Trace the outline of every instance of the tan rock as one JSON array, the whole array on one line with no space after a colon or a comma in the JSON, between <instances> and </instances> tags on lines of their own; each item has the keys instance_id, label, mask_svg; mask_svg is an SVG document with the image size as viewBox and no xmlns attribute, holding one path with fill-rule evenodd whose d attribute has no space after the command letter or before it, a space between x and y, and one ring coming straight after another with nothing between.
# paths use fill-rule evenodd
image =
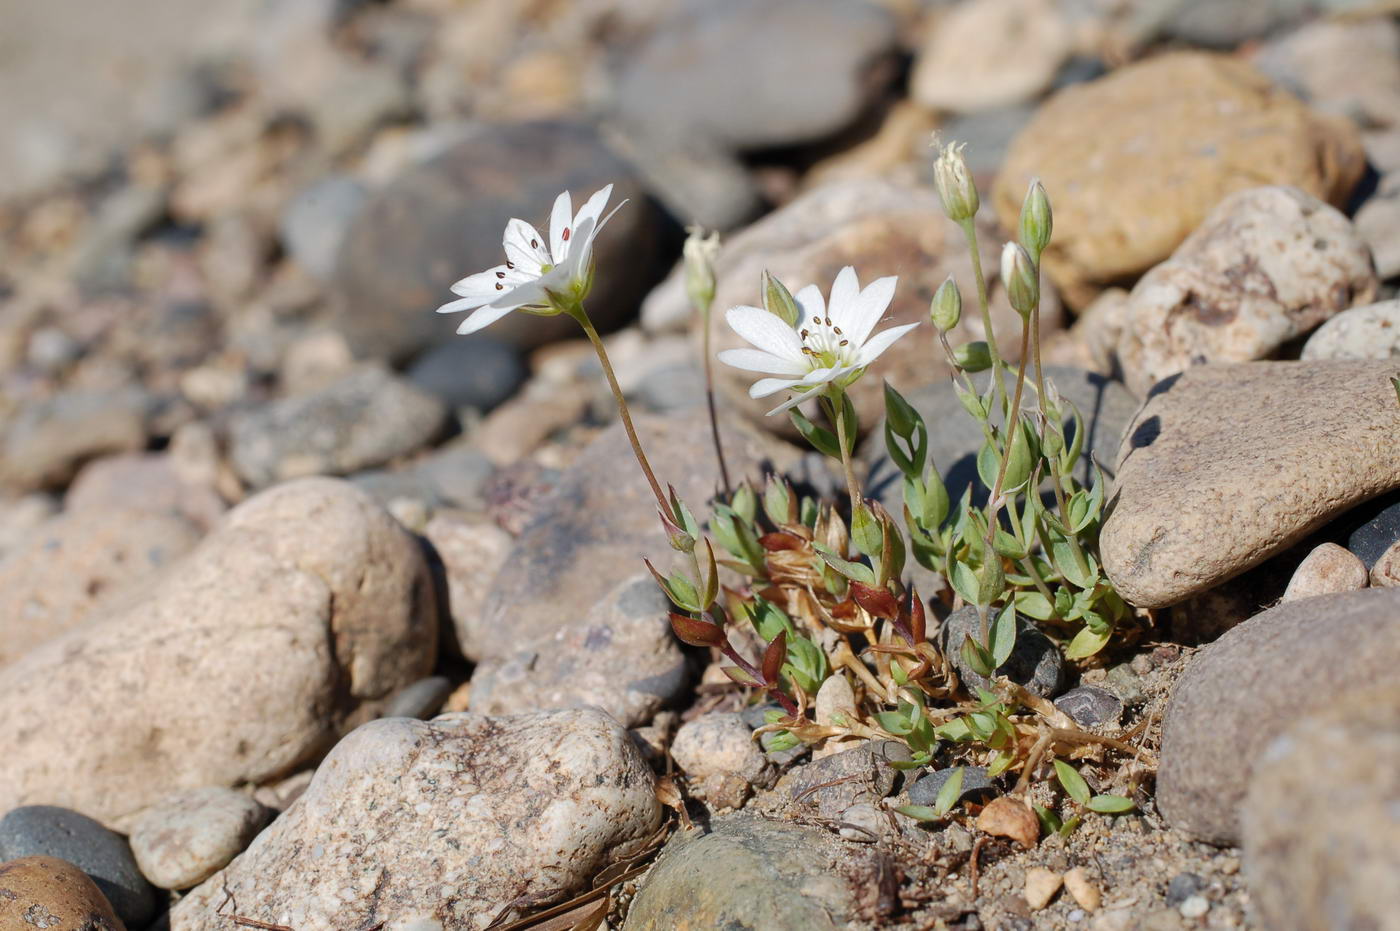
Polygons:
<instances>
[{"instance_id":1,"label":"tan rock","mask_svg":"<svg viewBox=\"0 0 1400 931\"><path fill-rule=\"evenodd\" d=\"M1369 577L1370 585L1378 587L1400 587L1400 543L1390 546L1377 560L1370 570Z\"/></svg>"},{"instance_id":2,"label":"tan rock","mask_svg":"<svg viewBox=\"0 0 1400 931\"><path fill-rule=\"evenodd\" d=\"M1285 602L1327 594L1358 590L1367 586L1367 570L1361 559L1344 548L1334 543L1323 543L1312 550L1297 567L1281 600Z\"/></svg>"},{"instance_id":3,"label":"tan rock","mask_svg":"<svg viewBox=\"0 0 1400 931\"><path fill-rule=\"evenodd\" d=\"M1355 358L1385 359L1400 355L1400 300L1392 299L1349 309L1331 318L1315 331L1304 346L1301 355L1302 360Z\"/></svg>"},{"instance_id":4,"label":"tan rock","mask_svg":"<svg viewBox=\"0 0 1400 931\"><path fill-rule=\"evenodd\" d=\"M160 572L191 550L201 537L198 528L175 514L156 514L106 507L59 514L34 530L25 542L0 563L0 666L13 662L29 650L82 625L89 618L143 589Z\"/></svg>"},{"instance_id":5,"label":"tan rock","mask_svg":"<svg viewBox=\"0 0 1400 931\"><path fill-rule=\"evenodd\" d=\"M883 378L898 386L925 384L948 372L928 322L928 306L937 287L951 274L965 297L962 322L950 339L956 345L983 337L970 256L958 227L944 216L937 194L930 189L863 178L814 189L725 241L717 259L713 351L748 346L723 321L723 311L735 305L758 305L761 273L767 269L795 293L806 284L816 284L826 297L840 268L853 264L863 285L885 275L899 275L896 293L881 327L918 322L925 324L895 344L874 363L851 391L863 424L873 424L883 413ZM994 328L1004 354L1014 354L1022 325L995 279L1001 234L988 219L979 223L979 256L989 280ZM716 388L725 405L746 413L768 429L785 432L791 429L786 418L763 416L779 402L775 398L749 399L747 391L760 375L717 363L714 368ZM679 268L649 296L643 308L644 326L663 329L669 321L693 319ZM1050 288L1044 290L1042 329L1047 334L1059 326L1060 307Z\"/></svg>"},{"instance_id":6,"label":"tan rock","mask_svg":"<svg viewBox=\"0 0 1400 931\"><path fill-rule=\"evenodd\" d=\"M376 710L379 702L432 671L437 635L433 590L418 544L364 493L343 481L309 479L277 486L230 511L223 524L145 596L39 647L0 671L0 746L6 747L6 765L0 772L0 810L36 803L62 804L122 829L139 812L179 788L263 782L315 759L336 736Z\"/></svg>"},{"instance_id":7,"label":"tan rock","mask_svg":"<svg viewBox=\"0 0 1400 931\"><path fill-rule=\"evenodd\" d=\"M992 800L979 814L976 821L976 827L987 834L1011 838L1027 849L1035 847L1039 840L1040 826L1035 813L1021 800L1007 796L1001 796Z\"/></svg>"},{"instance_id":8,"label":"tan rock","mask_svg":"<svg viewBox=\"0 0 1400 931\"><path fill-rule=\"evenodd\" d=\"M223 867L245 849L268 820L269 811L245 793L222 787L204 787L175 794L144 812L134 826L130 836L131 848L142 874L156 886L166 889L187 889L195 886Z\"/></svg>"},{"instance_id":9,"label":"tan rock","mask_svg":"<svg viewBox=\"0 0 1400 931\"><path fill-rule=\"evenodd\" d=\"M819 688L814 701L814 713L816 722L820 725L850 725L859 721L854 691L848 679L843 674L835 674L824 680ZM835 754L863 742L863 738L856 737L834 738L827 739L813 751L813 757L820 758Z\"/></svg>"},{"instance_id":10,"label":"tan rock","mask_svg":"<svg viewBox=\"0 0 1400 931\"><path fill-rule=\"evenodd\" d=\"M1371 249L1378 274L1383 278L1389 279L1400 275L1400 168L1392 170L1382 178L1375 194L1368 199L1356 213L1355 224L1358 233Z\"/></svg>"},{"instance_id":11,"label":"tan rock","mask_svg":"<svg viewBox=\"0 0 1400 931\"><path fill-rule=\"evenodd\" d=\"M910 94L917 102L933 109L963 113L1009 106L1030 99L1049 88L1055 76L1072 51L1072 32L1053 0L974 0L954 6L936 20L917 58L910 81Z\"/></svg>"},{"instance_id":12,"label":"tan rock","mask_svg":"<svg viewBox=\"0 0 1400 931\"><path fill-rule=\"evenodd\" d=\"M1270 362L1193 367L1145 403L1127 433L1120 455L1116 494L1099 539L1103 568L1121 595L1140 607L1163 607L1210 588L1276 554L1352 506L1400 485L1400 408L1389 380L1395 365L1384 361L1347 360L1319 362Z\"/></svg>"},{"instance_id":13,"label":"tan rock","mask_svg":"<svg viewBox=\"0 0 1400 931\"><path fill-rule=\"evenodd\" d=\"M1246 64L1225 55L1177 51L1117 70L1098 80L1064 89L1047 101L1012 145L994 190L995 210L1005 226L1014 228L1029 179L1041 177L1055 210L1055 237L1045 255L1045 268L1071 306L1085 306L1104 286L1143 271L1166 258L1226 194L1263 184L1291 184L1334 205L1342 204L1363 171L1365 159L1355 127L1347 120L1315 113Z\"/></svg>"},{"instance_id":14,"label":"tan rock","mask_svg":"<svg viewBox=\"0 0 1400 931\"><path fill-rule=\"evenodd\" d=\"M1061 874L1043 867L1032 867L1026 871L1024 894L1026 900L1032 911L1039 911L1047 906L1063 884L1064 878Z\"/></svg>"},{"instance_id":15,"label":"tan rock","mask_svg":"<svg viewBox=\"0 0 1400 931\"><path fill-rule=\"evenodd\" d=\"M1063 879L1066 890L1085 911L1092 913L1098 910L1103 900L1098 885L1083 867L1075 867L1065 873Z\"/></svg>"},{"instance_id":16,"label":"tan rock","mask_svg":"<svg viewBox=\"0 0 1400 931\"><path fill-rule=\"evenodd\" d=\"M236 898L241 916L306 931L333 931L388 922L387 927L484 929L496 916L519 917L512 903L550 904L582 888L608 866L642 850L662 818L652 775L625 730L603 712L586 709L494 718L471 714L446 714L426 723L397 717L365 724L338 744L322 764L306 793L255 840L246 852L178 903L171 913L171 931L226 931L230 922L219 910L228 890Z\"/></svg>"},{"instance_id":17,"label":"tan rock","mask_svg":"<svg viewBox=\"0 0 1400 931\"><path fill-rule=\"evenodd\" d=\"M5 905L0 910L0 931L127 931L93 880L79 868L64 860L43 856L33 856L0 863L0 901Z\"/></svg>"},{"instance_id":18,"label":"tan rock","mask_svg":"<svg viewBox=\"0 0 1400 931\"><path fill-rule=\"evenodd\" d=\"M1192 366L1212 362L1242 362L1272 357L1285 344L1353 305L1370 303L1379 287L1367 247L1343 214L1296 188L1266 187L1241 190L1222 201L1167 261L1153 268L1138 282L1127 299L1125 326L1116 349L1128 386L1143 396L1157 381Z\"/></svg>"},{"instance_id":19,"label":"tan rock","mask_svg":"<svg viewBox=\"0 0 1400 931\"><path fill-rule=\"evenodd\" d=\"M507 557L513 544L513 537L494 523L458 512L440 510L425 526L424 535L432 545L442 563L446 584L447 603L443 610L451 622L451 637L446 638L450 649L473 660L481 658L478 629L482 623L484 602L491 583Z\"/></svg>"}]
</instances>

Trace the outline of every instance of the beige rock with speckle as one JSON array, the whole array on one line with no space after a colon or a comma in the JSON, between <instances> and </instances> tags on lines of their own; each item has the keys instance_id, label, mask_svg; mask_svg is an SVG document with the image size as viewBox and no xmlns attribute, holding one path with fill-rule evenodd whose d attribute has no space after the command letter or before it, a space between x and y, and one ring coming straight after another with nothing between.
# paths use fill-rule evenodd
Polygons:
<instances>
[{"instance_id":1,"label":"beige rock with speckle","mask_svg":"<svg viewBox=\"0 0 1400 931\"><path fill-rule=\"evenodd\" d=\"M45 856L31 856L0 863L0 921L0 929L11 931L127 931L95 882L79 868L64 860Z\"/></svg>"},{"instance_id":2,"label":"beige rock with speckle","mask_svg":"<svg viewBox=\"0 0 1400 931\"><path fill-rule=\"evenodd\" d=\"M233 893L242 916L303 931L338 931L416 917L448 928L483 929L517 900L536 907L555 902L582 888L604 868L640 850L659 826L661 815L652 775L624 729L600 710L584 709L499 717L451 713L427 722L398 718L367 723L340 742L322 764L306 793L254 841L245 853L178 903L171 913L171 931L227 931L228 917L217 912L227 890Z\"/></svg>"},{"instance_id":3,"label":"beige rock with speckle","mask_svg":"<svg viewBox=\"0 0 1400 931\"><path fill-rule=\"evenodd\" d=\"M773 770L751 729L736 712L711 712L681 726L672 742L671 753L677 765L698 791L720 807L736 807L744 801L752 787L767 785L772 781Z\"/></svg>"},{"instance_id":4,"label":"beige rock with speckle","mask_svg":"<svg viewBox=\"0 0 1400 931\"><path fill-rule=\"evenodd\" d=\"M837 725L837 718L842 716L846 726L858 721L854 691L845 675L838 674L827 677L820 687L814 701L814 711L816 722L820 725ZM835 754L863 742L862 738L848 737L844 738L829 738L819 747L812 752L815 759Z\"/></svg>"},{"instance_id":5,"label":"beige rock with speckle","mask_svg":"<svg viewBox=\"0 0 1400 931\"><path fill-rule=\"evenodd\" d=\"M1390 546L1377 560L1371 569L1369 575L1370 585L1377 587L1400 587L1400 542Z\"/></svg>"},{"instance_id":6,"label":"beige rock with speckle","mask_svg":"<svg viewBox=\"0 0 1400 931\"><path fill-rule=\"evenodd\" d=\"M268 819L269 811L245 793L222 787L207 787L178 793L152 807L140 816L130 834L131 848L142 874L156 886L166 889L187 889L195 886L226 865L247 847Z\"/></svg>"},{"instance_id":7,"label":"beige rock with speckle","mask_svg":"<svg viewBox=\"0 0 1400 931\"><path fill-rule=\"evenodd\" d=\"M1286 602L1321 595L1356 590L1367 586L1367 570L1361 559L1341 546L1331 542L1321 544L1312 550L1298 566L1289 582L1281 601Z\"/></svg>"},{"instance_id":8,"label":"beige rock with speckle","mask_svg":"<svg viewBox=\"0 0 1400 931\"><path fill-rule=\"evenodd\" d=\"M1058 873L1043 867L1032 867L1026 871L1025 882L1025 898L1031 909L1037 911L1045 908L1059 890L1063 882L1063 877Z\"/></svg>"},{"instance_id":9,"label":"beige rock with speckle","mask_svg":"<svg viewBox=\"0 0 1400 931\"><path fill-rule=\"evenodd\" d=\"M435 514L425 527L424 534L441 559L445 576L447 600L446 611L451 620L450 648L474 661L481 658L479 629L483 622L483 607L491 583L508 556L514 540L510 534L489 520L471 517L460 512L445 511Z\"/></svg>"},{"instance_id":10,"label":"beige rock with speckle","mask_svg":"<svg viewBox=\"0 0 1400 931\"><path fill-rule=\"evenodd\" d=\"M1078 904L1087 912L1095 912L1099 909L1102 899L1100 890L1097 884L1083 867L1075 867L1065 873L1063 878L1065 888Z\"/></svg>"},{"instance_id":11,"label":"beige rock with speckle","mask_svg":"<svg viewBox=\"0 0 1400 931\"><path fill-rule=\"evenodd\" d=\"M1350 358L1387 359L1400 355L1400 300L1388 300L1351 308L1329 319L1310 336L1301 353L1303 360Z\"/></svg>"}]
</instances>

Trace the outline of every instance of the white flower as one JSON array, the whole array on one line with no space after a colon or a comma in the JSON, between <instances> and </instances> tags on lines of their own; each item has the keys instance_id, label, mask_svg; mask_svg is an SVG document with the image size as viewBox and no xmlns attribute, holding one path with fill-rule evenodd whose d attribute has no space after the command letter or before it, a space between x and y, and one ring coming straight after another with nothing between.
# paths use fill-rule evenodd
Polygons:
<instances>
[{"instance_id":1,"label":"white flower","mask_svg":"<svg viewBox=\"0 0 1400 931\"><path fill-rule=\"evenodd\" d=\"M516 309L545 314L560 313L568 303L582 301L592 282L592 241L612 215L599 219L612 191L611 183L591 196L577 214L573 214L570 194L566 191L557 196L551 212L549 242L530 223L514 218L507 224L503 239L506 263L457 281L450 289L461 298L438 307L438 314L475 310L457 329L458 335L476 332Z\"/></svg>"},{"instance_id":2,"label":"white flower","mask_svg":"<svg viewBox=\"0 0 1400 931\"><path fill-rule=\"evenodd\" d=\"M854 268L848 266L839 271L831 290L829 311L816 285L806 286L794 296L802 314L795 329L775 315L758 307L738 306L725 313L732 329L756 348L731 349L718 353L719 360L738 368L781 376L761 379L750 388L750 397L759 398L794 388L798 393L768 413L777 414L821 393L832 383L844 388L895 341L919 324L910 324L887 329L871 338L871 332L884 314L895 292L896 276L880 278L861 290Z\"/></svg>"}]
</instances>

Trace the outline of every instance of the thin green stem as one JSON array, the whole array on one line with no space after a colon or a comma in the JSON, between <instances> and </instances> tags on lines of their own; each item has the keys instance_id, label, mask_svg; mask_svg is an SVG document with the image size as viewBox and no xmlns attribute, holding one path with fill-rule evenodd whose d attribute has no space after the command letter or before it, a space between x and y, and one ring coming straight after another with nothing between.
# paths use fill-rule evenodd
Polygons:
<instances>
[{"instance_id":1,"label":"thin green stem","mask_svg":"<svg viewBox=\"0 0 1400 931\"><path fill-rule=\"evenodd\" d=\"M959 222L968 247L976 284L979 309L983 323L986 341L991 359L991 378L995 381L997 406L1004 408L1007 398L1003 374L1005 364L998 350L990 309L988 290L980 258L980 252L975 224L972 217Z\"/></svg>"},{"instance_id":2,"label":"thin green stem","mask_svg":"<svg viewBox=\"0 0 1400 931\"><path fill-rule=\"evenodd\" d=\"M581 301L565 311L579 323L592 344L616 401L622 422L637 461L649 484L663 515L670 517L671 509L666 497L647 459L634 427L627 404L602 341L586 312Z\"/></svg>"},{"instance_id":3,"label":"thin green stem","mask_svg":"<svg viewBox=\"0 0 1400 931\"><path fill-rule=\"evenodd\" d=\"M837 437L851 505L852 519L863 500L858 483L855 476L850 447L850 438L847 434L844 412L844 392L838 388L833 388L829 396L829 412L837 426Z\"/></svg>"},{"instance_id":4,"label":"thin green stem","mask_svg":"<svg viewBox=\"0 0 1400 931\"><path fill-rule=\"evenodd\" d=\"M713 443L719 467L724 495L727 500L730 496L732 487L720 435L717 418L712 369L710 307L706 306L702 311L702 351L707 405Z\"/></svg>"}]
</instances>

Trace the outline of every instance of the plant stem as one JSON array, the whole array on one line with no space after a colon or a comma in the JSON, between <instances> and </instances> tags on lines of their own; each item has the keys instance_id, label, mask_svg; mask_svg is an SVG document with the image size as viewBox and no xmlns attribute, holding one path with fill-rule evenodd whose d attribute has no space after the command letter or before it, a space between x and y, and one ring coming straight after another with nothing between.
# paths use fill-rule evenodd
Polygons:
<instances>
[{"instance_id":1,"label":"plant stem","mask_svg":"<svg viewBox=\"0 0 1400 931\"><path fill-rule=\"evenodd\" d=\"M855 476L850 447L850 438L847 434L844 412L844 391L833 388L829 397L829 412L837 427L837 437L851 505L852 521L856 511L863 501L858 482Z\"/></svg>"},{"instance_id":2,"label":"plant stem","mask_svg":"<svg viewBox=\"0 0 1400 931\"><path fill-rule=\"evenodd\" d=\"M1032 314L1034 363L1037 394L1042 421L1042 438L1049 418L1046 408L1045 386L1041 360L1040 331L1040 309L1038 303ZM1050 471L1051 484L1058 511L1062 518L1067 517L1066 498L1058 470L1052 467ZM1066 538L1077 566L1083 574L1088 575L1088 563L1076 534L1072 532L1066 532ZM1080 423L1077 428L1082 429L1084 424Z\"/></svg>"},{"instance_id":3,"label":"plant stem","mask_svg":"<svg viewBox=\"0 0 1400 931\"><path fill-rule=\"evenodd\" d=\"M579 323L592 344L616 401L622 422L637 461L649 484L663 515L669 518L671 514L671 507L646 457L634 427L624 395L618 383L603 343L580 301L566 311Z\"/></svg>"},{"instance_id":4,"label":"plant stem","mask_svg":"<svg viewBox=\"0 0 1400 931\"><path fill-rule=\"evenodd\" d=\"M731 494L731 483L718 426L713 383L711 345L710 307L705 307L702 312L702 351L707 405L713 443L720 471L724 496L727 500Z\"/></svg>"},{"instance_id":5,"label":"plant stem","mask_svg":"<svg viewBox=\"0 0 1400 931\"><path fill-rule=\"evenodd\" d=\"M998 350L990 309L987 285L981 262L975 223L972 217L959 222L967 244L976 282L979 308L985 332L985 337L992 363L990 377L994 380L996 387L996 396L1000 406L1004 406L1006 401L1006 393L1003 375L1005 365Z\"/></svg>"}]
</instances>

